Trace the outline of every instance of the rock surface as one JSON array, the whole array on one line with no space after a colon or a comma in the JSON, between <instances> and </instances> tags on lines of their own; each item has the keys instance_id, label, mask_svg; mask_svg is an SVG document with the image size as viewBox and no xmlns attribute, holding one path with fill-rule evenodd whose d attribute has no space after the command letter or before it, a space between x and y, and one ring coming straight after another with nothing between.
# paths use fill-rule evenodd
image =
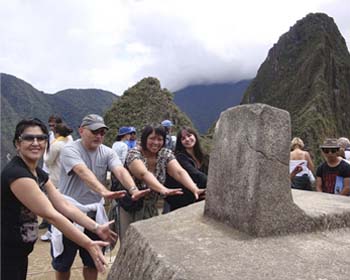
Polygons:
<instances>
[{"instance_id":1,"label":"rock surface","mask_svg":"<svg viewBox=\"0 0 350 280\"><path fill-rule=\"evenodd\" d=\"M120 250L108 276L109 280L115 279L124 280L139 279L168 280L192 280L263 279L270 280L291 279L310 280L314 279L341 280L348 280L350 273L349 259L350 253L350 198L320 193L292 190L293 198L296 204L316 220L325 222L323 228L332 227L340 218L348 227L338 229L271 237L255 238L214 220L203 216L204 208L204 202L197 203L165 215L132 224L127 233L125 242Z\"/></svg>"},{"instance_id":2,"label":"rock surface","mask_svg":"<svg viewBox=\"0 0 350 280\"><path fill-rule=\"evenodd\" d=\"M216 143L211 155L206 201L194 204L162 216L131 224L107 279L130 280L130 279L177 280L214 279L218 280L235 279L294 279L331 279L344 280L349 278L350 272L349 260L350 254L350 197L298 190L291 190L288 171L289 155L290 124L288 112L262 104L254 104L235 107L222 113L217 126L214 139Z\"/></svg>"},{"instance_id":3,"label":"rock surface","mask_svg":"<svg viewBox=\"0 0 350 280\"><path fill-rule=\"evenodd\" d=\"M251 235L258 236L276 235L296 232L311 231L314 227L312 220L305 215L303 211L293 203L291 193L289 178L289 158L290 132L290 120L288 112L263 104L237 106L227 110L222 113L215 129L214 144L210 157L210 161L205 210L205 215L215 218Z\"/></svg>"}]
</instances>

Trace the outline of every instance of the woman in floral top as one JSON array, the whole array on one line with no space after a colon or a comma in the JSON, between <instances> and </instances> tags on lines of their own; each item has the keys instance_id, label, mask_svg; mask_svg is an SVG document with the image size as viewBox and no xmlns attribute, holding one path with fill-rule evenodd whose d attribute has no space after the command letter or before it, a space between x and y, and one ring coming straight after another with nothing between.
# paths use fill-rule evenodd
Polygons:
<instances>
[{"instance_id":1,"label":"woman in floral top","mask_svg":"<svg viewBox=\"0 0 350 280\"><path fill-rule=\"evenodd\" d=\"M120 202L121 206L120 211L120 236L122 239L129 224L138 220L146 219L158 215L158 211L156 205L159 195L165 196L176 195L182 195L181 189L169 189L164 186L167 172L174 178L193 193L196 199L203 195L205 190L198 188L186 171L181 166L175 158L171 150L164 148L166 133L163 127L158 127L146 126L143 131L141 137L141 147L132 149L128 153L125 164L132 176L139 190L149 188L152 190L144 199L142 204L135 209L126 209L123 204L124 197Z\"/></svg>"}]
</instances>

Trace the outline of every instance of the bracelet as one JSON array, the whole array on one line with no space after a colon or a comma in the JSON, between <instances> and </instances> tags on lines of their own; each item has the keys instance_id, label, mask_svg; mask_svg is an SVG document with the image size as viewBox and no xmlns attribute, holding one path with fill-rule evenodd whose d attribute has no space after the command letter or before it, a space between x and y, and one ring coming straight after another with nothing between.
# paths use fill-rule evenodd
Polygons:
<instances>
[{"instance_id":1,"label":"bracelet","mask_svg":"<svg viewBox=\"0 0 350 280\"><path fill-rule=\"evenodd\" d=\"M98 229L100 225L96 222L95 223L94 228L92 230L93 234L94 232L95 234Z\"/></svg>"},{"instance_id":2,"label":"bracelet","mask_svg":"<svg viewBox=\"0 0 350 280\"><path fill-rule=\"evenodd\" d=\"M138 190L139 189L135 186L132 186L132 187L128 189L128 191L131 195L133 191Z\"/></svg>"}]
</instances>

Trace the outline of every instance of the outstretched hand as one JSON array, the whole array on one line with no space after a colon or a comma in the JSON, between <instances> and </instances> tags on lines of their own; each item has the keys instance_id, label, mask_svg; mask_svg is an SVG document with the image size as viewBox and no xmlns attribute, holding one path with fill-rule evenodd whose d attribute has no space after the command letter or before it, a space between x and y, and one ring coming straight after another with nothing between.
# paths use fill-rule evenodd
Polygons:
<instances>
[{"instance_id":1,"label":"outstretched hand","mask_svg":"<svg viewBox=\"0 0 350 280\"><path fill-rule=\"evenodd\" d=\"M136 201L145 196L149 193L150 193L151 190L150 189L146 189L144 190L136 190L133 192L131 197L133 201Z\"/></svg>"},{"instance_id":2,"label":"outstretched hand","mask_svg":"<svg viewBox=\"0 0 350 280\"><path fill-rule=\"evenodd\" d=\"M205 199L205 195L206 191L205 189L198 189L194 194L196 200L201 200Z\"/></svg>"},{"instance_id":3,"label":"outstretched hand","mask_svg":"<svg viewBox=\"0 0 350 280\"><path fill-rule=\"evenodd\" d=\"M166 188L166 189L162 195L167 196L182 195L183 195L183 192L181 188L172 189Z\"/></svg>"},{"instance_id":4,"label":"outstretched hand","mask_svg":"<svg viewBox=\"0 0 350 280\"><path fill-rule=\"evenodd\" d=\"M110 243L111 244L115 244L118 238L118 234L110 229L110 225L114 223L115 221L116 220L112 220L108 222L99 226L96 231L96 234L103 240Z\"/></svg>"},{"instance_id":5,"label":"outstretched hand","mask_svg":"<svg viewBox=\"0 0 350 280\"><path fill-rule=\"evenodd\" d=\"M88 248L86 248L93 260L95 264L96 268L99 273L105 273L106 269L107 262L102 252L102 247L105 247L109 245L109 243L102 241L91 241L87 247Z\"/></svg>"},{"instance_id":6,"label":"outstretched hand","mask_svg":"<svg viewBox=\"0 0 350 280\"><path fill-rule=\"evenodd\" d=\"M126 191L125 190L117 191L111 191L107 190L101 195L106 199L118 199L124 197L126 195Z\"/></svg>"}]
</instances>

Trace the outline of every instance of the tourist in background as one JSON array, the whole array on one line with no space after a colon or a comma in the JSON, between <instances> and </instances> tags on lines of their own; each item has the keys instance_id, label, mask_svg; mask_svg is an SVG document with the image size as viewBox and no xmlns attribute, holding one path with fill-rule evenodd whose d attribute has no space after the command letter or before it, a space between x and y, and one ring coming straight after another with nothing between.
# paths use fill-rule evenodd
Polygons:
<instances>
[{"instance_id":1,"label":"tourist in background","mask_svg":"<svg viewBox=\"0 0 350 280\"><path fill-rule=\"evenodd\" d=\"M137 140L136 131L135 127L130 127L130 139L126 141L126 145L127 144L129 149L135 148L137 145Z\"/></svg>"},{"instance_id":2,"label":"tourist in background","mask_svg":"<svg viewBox=\"0 0 350 280\"><path fill-rule=\"evenodd\" d=\"M138 188L141 189L146 189L150 188L152 191L136 203L130 203L127 196L119 200L121 206L120 211L121 225L119 230L121 240L124 236L127 228L129 224L136 221L153 217L158 215L158 211L156 204L160 194L165 197L169 196L182 194L181 188L171 189L164 186L167 172L185 187L193 193L196 200L203 194L205 190L199 189L185 170L179 164L171 150L165 148L166 133L163 127L146 126L142 131L140 147L129 150L125 165L133 177Z\"/></svg>"},{"instance_id":3,"label":"tourist in background","mask_svg":"<svg viewBox=\"0 0 350 280\"><path fill-rule=\"evenodd\" d=\"M112 148L117 154L122 163L123 164L124 164L128 150L127 140L128 141L129 141L133 130L129 127L124 126L120 128L119 127L117 138L116 136L116 141L113 143Z\"/></svg>"},{"instance_id":4,"label":"tourist in background","mask_svg":"<svg viewBox=\"0 0 350 280\"><path fill-rule=\"evenodd\" d=\"M49 176L54 185L57 186L59 185L59 179L61 170L60 153L64 145L72 141L72 137L69 137L73 131L68 125L64 123L59 123L61 124L56 124L55 129L55 136L54 140L50 144L50 150L44 154L44 161L49 170Z\"/></svg>"},{"instance_id":5,"label":"tourist in background","mask_svg":"<svg viewBox=\"0 0 350 280\"><path fill-rule=\"evenodd\" d=\"M67 137L74 131L64 123L56 123L54 129L54 140L50 144L50 151L45 151L44 156L44 162L49 172L49 177L52 182L57 188L59 184L59 179L61 170L60 155L61 150L66 143L72 141L71 137ZM47 232L39 238L43 241L49 241L51 238L50 226L49 224Z\"/></svg>"},{"instance_id":6,"label":"tourist in background","mask_svg":"<svg viewBox=\"0 0 350 280\"><path fill-rule=\"evenodd\" d=\"M164 128L166 132L165 147L165 148L169 149L173 151L175 150L176 138L176 137L171 135L172 131L173 123L169 120L165 120L161 122L161 124Z\"/></svg>"},{"instance_id":7,"label":"tourist in background","mask_svg":"<svg viewBox=\"0 0 350 280\"><path fill-rule=\"evenodd\" d=\"M317 168L316 175L316 190L320 192L333 193L344 195L350 195L350 165L339 156L338 154L340 147L337 142L337 139L333 138L327 138L322 145L320 145L325 162L324 162Z\"/></svg>"},{"instance_id":8,"label":"tourist in background","mask_svg":"<svg viewBox=\"0 0 350 280\"><path fill-rule=\"evenodd\" d=\"M47 147L49 152L48 134L49 133L44 123L37 119L27 119L21 121L17 124L13 141L17 154L3 169L1 175L1 279L26 279L28 264L28 255L32 252L34 244L38 236L38 224L37 215L47 219L52 224L61 230L69 238L87 250L99 272L104 272L106 263L100 247L108 245L108 242L93 241L74 226L70 220L74 221L86 228L94 232L102 239L114 242L116 236L109 229L109 223L96 226L97 224L77 208L67 202L48 177L47 173L37 166ZM42 192L45 188L48 197Z\"/></svg>"},{"instance_id":9,"label":"tourist in background","mask_svg":"<svg viewBox=\"0 0 350 280\"><path fill-rule=\"evenodd\" d=\"M57 124L61 124L62 123L62 119L59 115L51 114L48 119L49 133L49 138L48 140L50 144L55 140L55 128ZM44 218L39 226L39 229L49 228L49 224ZM44 160L42 167L42 168L45 172L49 174L50 171L45 162ZM49 234L46 236L49 237ZM45 236L44 239L46 239Z\"/></svg>"},{"instance_id":10,"label":"tourist in background","mask_svg":"<svg viewBox=\"0 0 350 280\"><path fill-rule=\"evenodd\" d=\"M202 151L200 143L199 138L195 130L189 127L184 127L179 130L177 135L177 139L175 149L175 154L176 158L179 163L187 172L190 176L193 181L201 188L205 188L207 184L207 179L208 165L206 156ZM176 181L173 177L167 175L167 179L165 185L170 188L181 188L184 194L180 196L175 196L167 197L166 200L170 206L170 211L183 207L195 202L196 199L192 192L191 192L180 183Z\"/></svg>"},{"instance_id":11,"label":"tourist in background","mask_svg":"<svg viewBox=\"0 0 350 280\"><path fill-rule=\"evenodd\" d=\"M291 142L290 163L290 174L294 170L296 166L301 166L302 170L296 174L291 179L291 184L292 188L311 191L312 187L311 184L314 183L315 179L313 175L314 169L314 165L310 155L307 151L304 151L304 142L298 137L294 137Z\"/></svg>"},{"instance_id":12,"label":"tourist in background","mask_svg":"<svg viewBox=\"0 0 350 280\"><path fill-rule=\"evenodd\" d=\"M337 142L340 148L339 153L340 156L349 163L350 163L350 143L349 139L345 137L342 137L338 139Z\"/></svg>"},{"instance_id":13,"label":"tourist in background","mask_svg":"<svg viewBox=\"0 0 350 280\"><path fill-rule=\"evenodd\" d=\"M117 154L119 158L123 165L124 165L127 154L129 149L128 142L131 136L131 133L135 134L135 129L132 127L128 127L124 126L119 128L117 137L115 142L113 143L112 148ZM119 206L118 199L114 199L110 204L108 215L109 220L115 220L115 223L112 228L114 230L118 230L120 221ZM111 191L115 191L123 189L120 183L112 173L111 178ZM133 146L133 144L130 145Z\"/></svg>"}]
</instances>

